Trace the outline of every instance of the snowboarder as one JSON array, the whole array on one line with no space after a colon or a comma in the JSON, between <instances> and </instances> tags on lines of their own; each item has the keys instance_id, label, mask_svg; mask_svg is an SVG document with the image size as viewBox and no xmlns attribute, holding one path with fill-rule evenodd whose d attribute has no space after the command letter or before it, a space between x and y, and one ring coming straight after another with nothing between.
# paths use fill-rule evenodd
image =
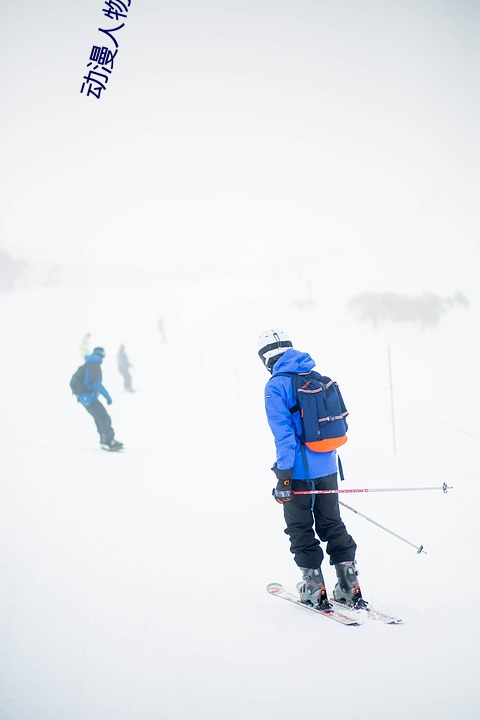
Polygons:
<instances>
[{"instance_id":1,"label":"snowboarder","mask_svg":"<svg viewBox=\"0 0 480 720\"><path fill-rule=\"evenodd\" d=\"M300 412L295 408L296 400L291 377L279 373L307 374L314 368L315 364L309 354L294 349L291 341L281 329L271 329L265 331L259 338L257 347L259 355L267 369L272 375L265 388L265 403L267 419L275 440L277 458L272 468L277 478L277 484L272 493L277 501L283 505L286 526L285 533L290 537L290 550L302 573L303 582L298 585L301 601L325 609L330 608L321 567L324 554L319 541L326 542L326 551L330 559L330 564L335 566L337 582L333 591L333 598L349 607L365 607L357 577L355 558L356 545L341 519L337 494L311 495L293 495L292 491L337 489L337 465L336 450L317 452L310 450L299 438L301 433Z\"/></svg>"},{"instance_id":2,"label":"snowboarder","mask_svg":"<svg viewBox=\"0 0 480 720\"><path fill-rule=\"evenodd\" d=\"M85 357L85 361L83 381L83 387L77 396L78 401L93 417L99 434L101 447L106 450L113 451L121 449L124 444L115 440L110 416L103 405L98 399L99 393L104 397L108 405L112 404L112 399L102 383L102 376L101 365L106 353L102 347L95 347L92 353Z\"/></svg>"},{"instance_id":3,"label":"snowboarder","mask_svg":"<svg viewBox=\"0 0 480 720\"><path fill-rule=\"evenodd\" d=\"M124 380L124 386L126 391L130 392L134 392L132 388L132 382L131 375L128 368L132 367L129 361L128 357L126 353L124 344L122 344L119 349L117 356L117 364L119 371L122 376Z\"/></svg>"}]
</instances>

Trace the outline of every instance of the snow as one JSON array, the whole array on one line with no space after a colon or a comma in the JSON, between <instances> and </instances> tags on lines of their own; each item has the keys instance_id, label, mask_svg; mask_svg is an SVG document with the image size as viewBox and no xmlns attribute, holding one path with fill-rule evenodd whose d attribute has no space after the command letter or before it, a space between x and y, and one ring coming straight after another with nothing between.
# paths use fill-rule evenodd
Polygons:
<instances>
[{"instance_id":1,"label":"snow","mask_svg":"<svg viewBox=\"0 0 480 720\"><path fill-rule=\"evenodd\" d=\"M0 717L4 720L128 720L245 719L354 716L360 720L473 718L478 713L477 672L479 574L477 570L479 489L478 460L477 308L451 311L436 328L421 332L413 326L383 326L377 331L355 322L341 306L326 319L316 307L300 308L289 294L276 298L254 272L186 283L174 271L158 285L120 289L42 288L1 294L2 341L0 453L2 458L0 522ZM336 376L350 410L350 439L341 454L348 488L454 486L450 492L433 491L350 494L341 499L425 550L425 555L346 509L341 513L357 542L361 587L372 604L403 617L404 625L392 627L369 621L357 628L342 627L269 596L264 586L274 580L293 590L300 575L290 555L280 506L271 499L273 443L263 412L263 387L268 377L256 355L256 338L265 327L281 325L300 348L311 353L321 371ZM69 393L68 381L81 359L77 349L86 331L107 350L103 379L114 400L110 411L118 438L126 444L123 454L101 452L93 421ZM122 341L131 360L135 394L124 393L114 357ZM398 453L393 454L387 355L391 349ZM158 333L158 318L165 316L166 344ZM325 563L326 585L333 587L334 571Z\"/></svg>"}]
</instances>

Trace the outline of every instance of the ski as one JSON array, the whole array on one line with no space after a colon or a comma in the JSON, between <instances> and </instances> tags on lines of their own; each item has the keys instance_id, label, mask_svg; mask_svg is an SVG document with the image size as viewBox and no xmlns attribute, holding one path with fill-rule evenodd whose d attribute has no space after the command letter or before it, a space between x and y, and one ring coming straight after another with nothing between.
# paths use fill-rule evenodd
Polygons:
<instances>
[{"instance_id":1,"label":"ski","mask_svg":"<svg viewBox=\"0 0 480 720\"><path fill-rule=\"evenodd\" d=\"M362 609L348 608L343 604L336 601L332 598L329 598L329 602L336 608L346 610L352 613L361 615L362 613L366 613L367 617L372 620L378 621L387 624L400 624L404 622L403 619L397 617L375 609L375 608L368 606Z\"/></svg>"},{"instance_id":2,"label":"ski","mask_svg":"<svg viewBox=\"0 0 480 720\"><path fill-rule=\"evenodd\" d=\"M319 609L312 605L308 605L300 601L299 597L289 592L279 583L271 583L267 585L267 590L270 594L274 595L315 613L345 625L357 626L362 624L361 620L344 612L344 608L338 608L338 603L335 604L331 611L324 611Z\"/></svg>"}]
</instances>

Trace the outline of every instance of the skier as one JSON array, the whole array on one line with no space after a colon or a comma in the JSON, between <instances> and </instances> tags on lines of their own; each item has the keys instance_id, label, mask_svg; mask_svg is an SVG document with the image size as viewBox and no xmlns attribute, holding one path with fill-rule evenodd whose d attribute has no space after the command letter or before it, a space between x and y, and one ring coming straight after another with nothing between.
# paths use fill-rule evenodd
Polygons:
<instances>
[{"instance_id":1,"label":"skier","mask_svg":"<svg viewBox=\"0 0 480 720\"><path fill-rule=\"evenodd\" d=\"M90 332L87 332L82 339L80 346L80 353L82 358L84 358L89 354L90 350L90 340L91 336Z\"/></svg>"},{"instance_id":2,"label":"skier","mask_svg":"<svg viewBox=\"0 0 480 720\"><path fill-rule=\"evenodd\" d=\"M165 327L164 322L164 318L160 316L158 323L158 329L162 339L162 342L165 343L166 341Z\"/></svg>"},{"instance_id":3,"label":"skier","mask_svg":"<svg viewBox=\"0 0 480 720\"><path fill-rule=\"evenodd\" d=\"M126 353L124 344L122 344L119 349L117 356L117 364L119 371L122 376L124 380L124 386L126 391L130 392L134 392L132 388L132 383L131 376L129 370L132 366L129 361L128 357Z\"/></svg>"},{"instance_id":4,"label":"skier","mask_svg":"<svg viewBox=\"0 0 480 720\"><path fill-rule=\"evenodd\" d=\"M102 448L111 451L119 450L123 447L123 443L115 440L110 416L103 405L98 399L99 393L104 397L108 405L112 404L112 399L102 383L102 377L101 364L105 356L105 350L101 347L95 347L92 353L85 357L85 368L82 391L77 396L78 401L93 417L100 436L100 443Z\"/></svg>"},{"instance_id":5,"label":"skier","mask_svg":"<svg viewBox=\"0 0 480 720\"><path fill-rule=\"evenodd\" d=\"M295 350L287 335L281 329L271 329L265 331L259 338L257 347L259 355L267 369L272 375L265 388L265 403L267 419L275 440L277 458L272 468L277 478L277 484L272 493L277 501L283 505L286 526L285 533L290 537L290 550L302 573L303 582L299 583L300 601L326 610L330 608L321 567L324 554L319 541L326 542L326 551L336 571L337 579L333 594L335 600L348 606L357 608L366 607L358 582L355 558L356 545L341 519L337 494L311 495L293 495L291 491L337 489L337 465L336 450L316 453L300 442L301 425L291 378L277 375L283 372L306 374L316 366L309 354Z\"/></svg>"}]
</instances>

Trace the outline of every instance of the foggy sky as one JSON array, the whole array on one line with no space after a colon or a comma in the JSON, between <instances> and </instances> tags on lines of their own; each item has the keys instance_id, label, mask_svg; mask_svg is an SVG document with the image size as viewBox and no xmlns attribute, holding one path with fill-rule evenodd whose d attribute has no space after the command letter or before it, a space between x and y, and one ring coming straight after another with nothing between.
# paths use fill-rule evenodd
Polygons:
<instances>
[{"instance_id":1,"label":"foggy sky","mask_svg":"<svg viewBox=\"0 0 480 720\"><path fill-rule=\"evenodd\" d=\"M101 44L98 28L114 28L120 23L103 17L101 0L72 3L55 1L2 6L0 79L2 88L0 245L26 258L158 266L170 262L216 263L227 257L244 266L288 261L292 248L301 246L307 257L341 260L347 278L362 274L366 286L398 286L398 269L419 290L427 272L438 290L443 283L455 289L476 279L471 267L478 258L478 92L478 5L471 2L190 2L162 3L133 0L123 29L116 34L119 50L108 85L99 100L79 94L92 46Z\"/></svg>"}]
</instances>

